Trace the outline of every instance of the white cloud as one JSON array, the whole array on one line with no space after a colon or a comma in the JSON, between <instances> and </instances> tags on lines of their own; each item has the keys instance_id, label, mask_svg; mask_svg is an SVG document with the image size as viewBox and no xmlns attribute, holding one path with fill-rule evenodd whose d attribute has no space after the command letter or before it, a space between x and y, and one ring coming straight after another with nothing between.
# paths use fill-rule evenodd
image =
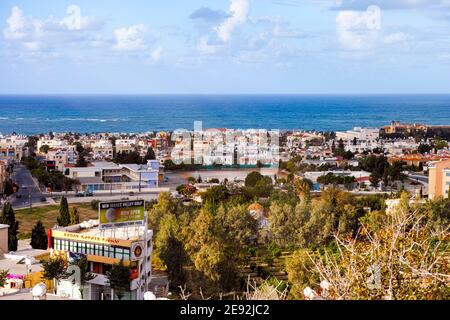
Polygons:
<instances>
[{"instance_id":1,"label":"white cloud","mask_svg":"<svg viewBox=\"0 0 450 320\"><path fill-rule=\"evenodd\" d=\"M215 27L215 30L222 41L226 43L231 39L231 36L235 29L238 26L246 23L250 7L250 3L249 0L231 0L229 11L229 17L222 22L219 26Z\"/></svg>"},{"instance_id":2,"label":"white cloud","mask_svg":"<svg viewBox=\"0 0 450 320\"><path fill-rule=\"evenodd\" d=\"M35 55L44 50L49 51L54 51L59 46L63 49L69 43L89 41L94 35L93 31L101 27L101 22L89 17L85 17L81 15L81 9L77 6L71 6L66 9L69 15L61 19L50 17L44 20L36 19L30 16L26 16L21 8L15 6L11 9L11 13L7 20L7 25L3 32L4 37L12 47L18 50L18 56L20 56L21 50L32 53ZM60 56L54 52L53 56Z\"/></svg>"},{"instance_id":3,"label":"white cloud","mask_svg":"<svg viewBox=\"0 0 450 320\"><path fill-rule=\"evenodd\" d=\"M41 51L43 48L43 44L40 42L36 41L33 41L29 42L24 42L23 45L26 50L31 51Z\"/></svg>"},{"instance_id":4,"label":"white cloud","mask_svg":"<svg viewBox=\"0 0 450 320\"><path fill-rule=\"evenodd\" d=\"M134 25L129 27L125 27L115 30L114 33L116 39L116 43L114 47L115 50L124 51L134 51L143 50L147 48L146 42L144 38L145 34L147 31L146 27L142 24L137 24L139 25Z\"/></svg>"},{"instance_id":5,"label":"white cloud","mask_svg":"<svg viewBox=\"0 0 450 320\"><path fill-rule=\"evenodd\" d=\"M384 37L383 42L386 44L395 44L404 42L410 39L410 36L402 32L398 32L387 35L388 36Z\"/></svg>"},{"instance_id":6,"label":"white cloud","mask_svg":"<svg viewBox=\"0 0 450 320\"><path fill-rule=\"evenodd\" d=\"M343 48L349 50L370 50L373 46L378 38L381 27L381 12L378 6L369 6L366 11L362 12L348 10L339 12L336 17L338 40Z\"/></svg>"},{"instance_id":7,"label":"white cloud","mask_svg":"<svg viewBox=\"0 0 450 320\"><path fill-rule=\"evenodd\" d=\"M150 55L146 62L152 64L152 63L156 63L160 61L162 57L163 48L161 47L157 47L157 48L151 51L150 54Z\"/></svg>"},{"instance_id":8,"label":"white cloud","mask_svg":"<svg viewBox=\"0 0 450 320\"><path fill-rule=\"evenodd\" d=\"M7 20L7 27L3 30L5 38L9 40L19 40L24 38L28 36L31 31L32 33L35 28L35 23L32 18L26 17L23 12L19 7L16 6L11 9L11 16Z\"/></svg>"}]
</instances>

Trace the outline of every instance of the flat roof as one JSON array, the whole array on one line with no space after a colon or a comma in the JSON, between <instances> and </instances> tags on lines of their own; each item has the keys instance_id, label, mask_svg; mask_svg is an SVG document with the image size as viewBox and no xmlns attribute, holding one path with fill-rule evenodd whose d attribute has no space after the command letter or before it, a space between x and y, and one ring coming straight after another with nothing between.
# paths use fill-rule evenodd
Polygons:
<instances>
[{"instance_id":1,"label":"flat roof","mask_svg":"<svg viewBox=\"0 0 450 320\"><path fill-rule=\"evenodd\" d=\"M103 230L98 228L99 224L99 220L90 220L81 223L77 225L61 228L55 228L52 230L58 231L62 231L76 233L81 233L101 237L105 237L123 240L130 240L132 241L140 239L144 234L145 230L145 226L123 226L117 227L113 229L107 229ZM153 236L153 230L148 230L147 235Z\"/></svg>"}]
</instances>

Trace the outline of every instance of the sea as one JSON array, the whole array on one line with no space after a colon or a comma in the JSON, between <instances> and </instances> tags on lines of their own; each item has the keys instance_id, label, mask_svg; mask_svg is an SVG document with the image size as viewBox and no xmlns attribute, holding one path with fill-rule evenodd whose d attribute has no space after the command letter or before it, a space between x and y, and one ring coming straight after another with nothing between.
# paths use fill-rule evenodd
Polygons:
<instances>
[{"instance_id":1,"label":"sea","mask_svg":"<svg viewBox=\"0 0 450 320\"><path fill-rule=\"evenodd\" d=\"M105 132L134 133L181 129L193 130L194 121L202 121L203 128L268 129L291 130L295 129L327 131L348 130L354 127L380 127L394 121L435 125L450 125L450 95L0 95L0 133L35 134L52 132L75 132L84 133Z\"/></svg>"}]
</instances>

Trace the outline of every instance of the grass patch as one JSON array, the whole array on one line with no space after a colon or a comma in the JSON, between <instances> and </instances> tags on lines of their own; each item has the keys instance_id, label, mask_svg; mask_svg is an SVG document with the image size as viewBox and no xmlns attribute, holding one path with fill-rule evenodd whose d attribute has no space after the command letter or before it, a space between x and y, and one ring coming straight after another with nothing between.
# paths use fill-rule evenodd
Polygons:
<instances>
[{"instance_id":1,"label":"grass patch","mask_svg":"<svg viewBox=\"0 0 450 320\"><path fill-rule=\"evenodd\" d=\"M38 207L32 208L31 213L29 208L17 210L15 210L16 218L19 222L19 230L20 234L24 234L31 233L32 229L35 225L38 220L41 220L43 224L46 229L52 228L55 226L59 212L59 205L50 205L48 206ZM90 203L78 203L76 204L70 204L69 207L77 207L80 217L80 221L83 221L91 219L98 219L98 211L91 208Z\"/></svg>"}]
</instances>

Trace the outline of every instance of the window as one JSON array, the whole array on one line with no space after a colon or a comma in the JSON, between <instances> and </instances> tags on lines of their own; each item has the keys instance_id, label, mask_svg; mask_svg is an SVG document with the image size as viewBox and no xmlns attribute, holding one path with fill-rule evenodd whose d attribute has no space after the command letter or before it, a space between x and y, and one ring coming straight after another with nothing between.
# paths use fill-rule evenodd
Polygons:
<instances>
[{"instance_id":1,"label":"window","mask_svg":"<svg viewBox=\"0 0 450 320\"><path fill-rule=\"evenodd\" d=\"M61 250L62 245L61 244L61 240L59 239L54 239L54 246L53 246L55 250Z\"/></svg>"},{"instance_id":2,"label":"window","mask_svg":"<svg viewBox=\"0 0 450 320\"><path fill-rule=\"evenodd\" d=\"M84 254L86 254L86 243L81 243L81 241L78 245L78 252Z\"/></svg>"},{"instance_id":3,"label":"window","mask_svg":"<svg viewBox=\"0 0 450 320\"><path fill-rule=\"evenodd\" d=\"M77 243L73 241L69 241L69 251L72 252L77 252Z\"/></svg>"},{"instance_id":4,"label":"window","mask_svg":"<svg viewBox=\"0 0 450 320\"><path fill-rule=\"evenodd\" d=\"M107 257L114 258L114 248L109 246L104 246L104 256Z\"/></svg>"},{"instance_id":5,"label":"window","mask_svg":"<svg viewBox=\"0 0 450 320\"><path fill-rule=\"evenodd\" d=\"M86 246L86 250L87 248L86 252L87 254L94 255L95 253L94 248L94 244L87 243Z\"/></svg>"},{"instance_id":6,"label":"window","mask_svg":"<svg viewBox=\"0 0 450 320\"><path fill-rule=\"evenodd\" d=\"M124 259L124 249L122 248L115 248L115 258L122 260Z\"/></svg>"},{"instance_id":7,"label":"window","mask_svg":"<svg viewBox=\"0 0 450 320\"><path fill-rule=\"evenodd\" d=\"M103 256L103 245L97 245L96 243L95 248L95 254L99 256Z\"/></svg>"}]
</instances>

